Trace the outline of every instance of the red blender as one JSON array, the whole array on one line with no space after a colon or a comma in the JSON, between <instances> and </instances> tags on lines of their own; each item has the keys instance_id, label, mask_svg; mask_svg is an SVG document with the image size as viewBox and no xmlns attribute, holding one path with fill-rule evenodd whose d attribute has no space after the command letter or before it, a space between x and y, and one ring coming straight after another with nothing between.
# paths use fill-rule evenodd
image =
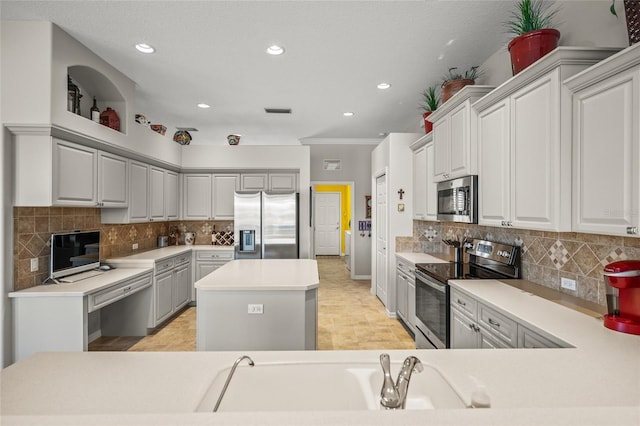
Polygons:
<instances>
[{"instance_id":1,"label":"red blender","mask_svg":"<svg viewBox=\"0 0 640 426\"><path fill-rule=\"evenodd\" d=\"M608 313L604 318L604 323L605 327L617 331L630 334L640 335L640 261L636 260L625 260L611 263L605 266L604 273L607 285L607 299Z\"/></svg>"}]
</instances>

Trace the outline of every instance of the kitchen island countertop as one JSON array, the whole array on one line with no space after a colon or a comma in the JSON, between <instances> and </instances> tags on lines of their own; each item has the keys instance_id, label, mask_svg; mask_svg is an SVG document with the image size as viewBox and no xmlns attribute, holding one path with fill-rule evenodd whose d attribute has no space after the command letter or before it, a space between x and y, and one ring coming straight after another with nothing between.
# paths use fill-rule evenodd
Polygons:
<instances>
[{"instance_id":1,"label":"kitchen island countertop","mask_svg":"<svg viewBox=\"0 0 640 426\"><path fill-rule=\"evenodd\" d=\"M226 291L230 290L247 291L280 290L299 290L304 291L318 288L319 280L317 262L310 259L242 259L231 261L195 283L197 291Z\"/></svg>"}]
</instances>

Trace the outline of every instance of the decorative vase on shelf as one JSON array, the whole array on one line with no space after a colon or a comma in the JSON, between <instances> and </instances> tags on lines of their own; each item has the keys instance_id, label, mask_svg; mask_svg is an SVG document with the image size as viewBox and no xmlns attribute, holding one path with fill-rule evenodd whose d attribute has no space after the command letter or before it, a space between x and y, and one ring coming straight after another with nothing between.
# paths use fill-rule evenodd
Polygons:
<instances>
[{"instance_id":1,"label":"decorative vase on shelf","mask_svg":"<svg viewBox=\"0 0 640 426\"><path fill-rule=\"evenodd\" d=\"M109 107L107 107L100 115L100 124L101 124L117 131L120 131L120 120L118 115L116 111Z\"/></svg>"},{"instance_id":2,"label":"decorative vase on shelf","mask_svg":"<svg viewBox=\"0 0 640 426\"><path fill-rule=\"evenodd\" d=\"M192 139L192 138L189 132L185 130L178 130L180 131L176 131L173 137L173 141L178 143L181 145L189 145Z\"/></svg>"},{"instance_id":3,"label":"decorative vase on shelf","mask_svg":"<svg viewBox=\"0 0 640 426\"><path fill-rule=\"evenodd\" d=\"M238 145L240 141L240 135L230 134L232 135L228 135L227 138L229 145Z\"/></svg>"},{"instance_id":4,"label":"decorative vase on shelf","mask_svg":"<svg viewBox=\"0 0 640 426\"><path fill-rule=\"evenodd\" d=\"M512 67L512 73L514 76L550 52L557 48L560 35L560 31L553 29L540 29L523 34L513 39L508 45L508 49L510 54Z\"/></svg>"}]
</instances>

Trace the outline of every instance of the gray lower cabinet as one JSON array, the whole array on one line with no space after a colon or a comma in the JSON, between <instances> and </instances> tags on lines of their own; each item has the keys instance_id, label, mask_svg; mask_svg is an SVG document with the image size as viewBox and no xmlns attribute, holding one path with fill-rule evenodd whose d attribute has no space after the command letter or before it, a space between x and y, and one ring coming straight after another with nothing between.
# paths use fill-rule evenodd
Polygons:
<instances>
[{"instance_id":1,"label":"gray lower cabinet","mask_svg":"<svg viewBox=\"0 0 640 426\"><path fill-rule=\"evenodd\" d=\"M191 253L186 253L155 262L154 289L154 308L150 317L149 326L151 328L156 327L188 303L190 299L190 290L192 286L191 274Z\"/></svg>"},{"instance_id":2,"label":"gray lower cabinet","mask_svg":"<svg viewBox=\"0 0 640 426\"><path fill-rule=\"evenodd\" d=\"M571 347L571 345L545 333L541 330L535 331L522 324L521 320L511 315L488 306L470 295L455 288L451 288L451 319L450 323L451 343L451 348L456 349L487 348L548 348Z\"/></svg>"},{"instance_id":3,"label":"gray lower cabinet","mask_svg":"<svg viewBox=\"0 0 640 426\"><path fill-rule=\"evenodd\" d=\"M398 258L396 264L396 284L397 316L409 327L412 332L415 332L415 276L414 271L415 265L402 259Z\"/></svg>"},{"instance_id":4,"label":"gray lower cabinet","mask_svg":"<svg viewBox=\"0 0 640 426\"><path fill-rule=\"evenodd\" d=\"M210 250L199 250L195 252L195 257L194 277L193 284L212 272L216 270L234 258L234 247L230 245L228 249ZM191 301L196 302L196 294L195 287L191 284Z\"/></svg>"},{"instance_id":5,"label":"gray lower cabinet","mask_svg":"<svg viewBox=\"0 0 640 426\"><path fill-rule=\"evenodd\" d=\"M173 312L172 300L173 280L173 271L169 271L155 276L155 317L153 323L153 328L168 318Z\"/></svg>"}]
</instances>

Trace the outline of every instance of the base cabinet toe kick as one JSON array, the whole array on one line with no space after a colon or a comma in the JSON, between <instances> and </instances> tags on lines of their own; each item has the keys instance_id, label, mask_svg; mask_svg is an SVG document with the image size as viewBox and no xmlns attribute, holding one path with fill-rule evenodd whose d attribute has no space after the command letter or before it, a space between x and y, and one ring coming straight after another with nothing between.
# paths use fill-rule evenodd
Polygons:
<instances>
[{"instance_id":1,"label":"base cabinet toe kick","mask_svg":"<svg viewBox=\"0 0 640 426\"><path fill-rule=\"evenodd\" d=\"M67 284L57 284L37 286L29 289L10 293L13 308L14 354L14 361L18 361L37 352L68 351L87 351L89 341L101 336L145 336L147 332L147 323L151 306L153 277L151 269L112 270L98 277Z\"/></svg>"}]
</instances>

